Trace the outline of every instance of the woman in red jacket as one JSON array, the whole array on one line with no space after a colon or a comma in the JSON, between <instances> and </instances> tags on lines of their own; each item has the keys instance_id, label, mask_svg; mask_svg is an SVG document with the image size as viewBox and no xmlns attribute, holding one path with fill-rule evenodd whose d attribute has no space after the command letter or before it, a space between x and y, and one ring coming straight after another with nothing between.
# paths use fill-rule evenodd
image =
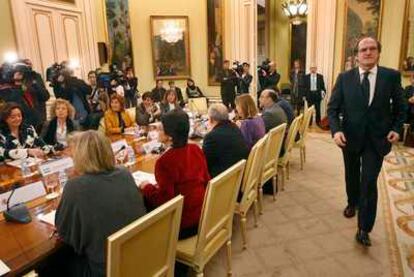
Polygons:
<instances>
[{"instance_id":1,"label":"woman in red jacket","mask_svg":"<svg viewBox=\"0 0 414 277\"><path fill-rule=\"evenodd\" d=\"M189 122L189 118L187 114L180 110L174 110L165 114L161 120L163 130L160 130L160 141L169 147L166 151L157 161L155 165L155 178L158 184L150 184L146 182L140 184L141 190L150 208L156 208L171 199L180 194L184 196L184 204L182 214L179 239L184 239L197 234L199 221L203 204L205 191L206 186L210 178L205 157L201 149L195 144L188 144Z\"/></svg>"}]
</instances>

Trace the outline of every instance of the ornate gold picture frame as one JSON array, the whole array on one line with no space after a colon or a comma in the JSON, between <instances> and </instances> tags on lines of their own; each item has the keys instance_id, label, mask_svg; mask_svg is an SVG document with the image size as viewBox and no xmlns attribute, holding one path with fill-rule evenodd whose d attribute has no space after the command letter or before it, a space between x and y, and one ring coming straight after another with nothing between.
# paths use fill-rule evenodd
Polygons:
<instances>
[{"instance_id":1,"label":"ornate gold picture frame","mask_svg":"<svg viewBox=\"0 0 414 277\"><path fill-rule=\"evenodd\" d=\"M190 46L189 33L189 21L188 16L151 16L150 19L153 66L153 70L155 79L185 79L191 77Z\"/></svg>"},{"instance_id":2,"label":"ornate gold picture frame","mask_svg":"<svg viewBox=\"0 0 414 277\"><path fill-rule=\"evenodd\" d=\"M406 4L405 8L404 17L401 48L400 69L403 75L409 75L414 73L414 0L406 0Z\"/></svg>"}]
</instances>

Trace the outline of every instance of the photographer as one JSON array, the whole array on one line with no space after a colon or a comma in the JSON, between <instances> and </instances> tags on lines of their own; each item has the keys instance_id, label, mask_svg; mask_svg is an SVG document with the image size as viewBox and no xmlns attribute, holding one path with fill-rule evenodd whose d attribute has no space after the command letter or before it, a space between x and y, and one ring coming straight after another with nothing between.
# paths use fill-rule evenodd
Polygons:
<instances>
[{"instance_id":1,"label":"photographer","mask_svg":"<svg viewBox=\"0 0 414 277\"><path fill-rule=\"evenodd\" d=\"M90 107L88 101L88 97L91 93L91 89L84 81L73 76L71 76L71 71L66 69L67 68L62 68L59 72L55 82L51 84L53 87L56 98L62 98L69 101L75 108L75 120L79 122L83 126L87 126L87 121L88 115L90 111Z\"/></svg>"},{"instance_id":2,"label":"photographer","mask_svg":"<svg viewBox=\"0 0 414 277\"><path fill-rule=\"evenodd\" d=\"M124 86L125 96L125 102L126 108L136 107L137 103L138 93L137 86L138 88L138 80L136 76L135 78L134 72L132 67L128 67L126 70L125 78L124 82L125 82Z\"/></svg>"},{"instance_id":3,"label":"photographer","mask_svg":"<svg viewBox=\"0 0 414 277\"><path fill-rule=\"evenodd\" d=\"M98 129L100 120L103 116L109 105L109 96L107 91L107 87L109 87L109 83L105 88L105 73L102 73L97 76L96 71L90 71L88 74L88 79L90 87L92 92L89 98L90 112L88 118L88 129Z\"/></svg>"},{"instance_id":4,"label":"photographer","mask_svg":"<svg viewBox=\"0 0 414 277\"><path fill-rule=\"evenodd\" d=\"M276 63L274 61L270 61L268 65L268 72L264 69L260 69L261 71L259 76L262 76L261 85L261 90L267 89L271 89L276 90L278 84L280 80L280 75L281 74L277 73L276 67Z\"/></svg>"},{"instance_id":5,"label":"photographer","mask_svg":"<svg viewBox=\"0 0 414 277\"><path fill-rule=\"evenodd\" d=\"M235 108L236 84L237 86L237 77L234 70L230 69L230 63L227 59L223 63L223 68L221 72L219 74L217 79L220 83L220 90L222 101L223 104L230 110Z\"/></svg>"},{"instance_id":6,"label":"photographer","mask_svg":"<svg viewBox=\"0 0 414 277\"><path fill-rule=\"evenodd\" d=\"M253 77L250 73L250 66L248 63L244 62L242 65L242 71L240 75L236 70L236 74L238 78L238 93L240 94L249 93L249 91L250 85L253 79Z\"/></svg>"},{"instance_id":7,"label":"photographer","mask_svg":"<svg viewBox=\"0 0 414 277\"><path fill-rule=\"evenodd\" d=\"M40 131L42 122L40 113L37 104L42 99L43 93L34 93L36 86L33 86L33 82L28 74L28 67L24 64L3 64L1 68L0 95L0 100L6 103L14 102L18 104L21 108L25 122L25 123L33 126Z\"/></svg>"},{"instance_id":8,"label":"photographer","mask_svg":"<svg viewBox=\"0 0 414 277\"><path fill-rule=\"evenodd\" d=\"M49 100L50 96L49 92L46 87L42 77L39 73L33 70L33 66L31 60L26 58L21 61L28 66L29 72L27 80L26 85L30 91L36 101L35 102L35 108L39 111L42 122L46 121L47 117L46 108L46 102Z\"/></svg>"}]
</instances>

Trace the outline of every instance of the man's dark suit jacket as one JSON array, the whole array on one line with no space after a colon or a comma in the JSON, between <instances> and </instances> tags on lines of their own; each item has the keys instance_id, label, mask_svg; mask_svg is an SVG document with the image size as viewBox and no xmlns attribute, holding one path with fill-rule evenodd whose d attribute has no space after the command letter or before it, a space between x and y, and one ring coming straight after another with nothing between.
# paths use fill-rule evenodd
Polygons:
<instances>
[{"instance_id":1,"label":"man's dark suit jacket","mask_svg":"<svg viewBox=\"0 0 414 277\"><path fill-rule=\"evenodd\" d=\"M405 104L403 98L403 90L401 86L401 76L399 72L392 69L378 66L374 99L369 107L363 94L358 67L342 73L338 77L328 105L328 116L332 135L339 131L344 132L346 139L346 150L356 152L361 151L365 143L373 143L375 148L380 154L385 155L391 150L391 145L387 140L387 136L390 131L394 131L400 133L404 119ZM342 122L340 122L340 117L341 113L343 117Z\"/></svg>"},{"instance_id":2,"label":"man's dark suit jacket","mask_svg":"<svg viewBox=\"0 0 414 277\"><path fill-rule=\"evenodd\" d=\"M211 130L205 137L203 141L203 151L205 155L210 175L213 178L227 169L242 159L246 159L249 153L248 149L240 129L233 123L227 120L226 122L220 123Z\"/></svg>"},{"instance_id":3,"label":"man's dark suit jacket","mask_svg":"<svg viewBox=\"0 0 414 277\"><path fill-rule=\"evenodd\" d=\"M311 74L307 74L304 78L304 81L305 95L308 102L312 102L321 101L322 99L322 91L326 91L323 75L319 74L317 74L317 91L315 92L311 92Z\"/></svg>"},{"instance_id":4,"label":"man's dark suit jacket","mask_svg":"<svg viewBox=\"0 0 414 277\"><path fill-rule=\"evenodd\" d=\"M249 93L249 91L250 85L253 79L253 76L249 74L244 75L246 76L240 76L239 81L238 88L238 92L241 93Z\"/></svg>"}]
</instances>

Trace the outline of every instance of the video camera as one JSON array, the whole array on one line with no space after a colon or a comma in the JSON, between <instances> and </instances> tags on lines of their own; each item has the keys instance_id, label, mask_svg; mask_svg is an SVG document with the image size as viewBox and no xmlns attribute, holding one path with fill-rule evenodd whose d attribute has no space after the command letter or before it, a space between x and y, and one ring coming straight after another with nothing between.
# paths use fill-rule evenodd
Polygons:
<instances>
[{"instance_id":1,"label":"video camera","mask_svg":"<svg viewBox=\"0 0 414 277\"><path fill-rule=\"evenodd\" d=\"M0 83L2 84L13 83L13 79L15 71L16 72L21 72L23 75L23 79L27 81L28 80L33 80L35 74L33 70L26 64L21 61L17 61L19 62L11 63L3 63L0 68Z\"/></svg>"},{"instance_id":2,"label":"video camera","mask_svg":"<svg viewBox=\"0 0 414 277\"><path fill-rule=\"evenodd\" d=\"M243 64L238 61L234 61L233 63L232 70L236 72L240 75L244 74L243 73Z\"/></svg>"},{"instance_id":3,"label":"video camera","mask_svg":"<svg viewBox=\"0 0 414 277\"><path fill-rule=\"evenodd\" d=\"M46 69L46 81L50 82L52 87L53 86L57 83L57 81L58 77L66 71L70 72L69 71L69 70L67 62L63 61L65 62L57 63L55 63Z\"/></svg>"},{"instance_id":4,"label":"video camera","mask_svg":"<svg viewBox=\"0 0 414 277\"><path fill-rule=\"evenodd\" d=\"M271 62L269 58L265 59L262 63L262 64L257 67L258 72L258 76L261 77L263 76L263 71L267 73L270 71L270 64Z\"/></svg>"},{"instance_id":5,"label":"video camera","mask_svg":"<svg viewBox=\"0 0 414 277\"><path fill-rule=\"evenodd\" d=\"M118 84L123 85L125 81L124 74L122 70L118 69L118 67L116 63L109 65L110 72L101 72L101 71L97 69L96 71L97 75L97 84L98 88L110 89L111 88L111 84L110 84L113 79L117 80Z\"/></svg>"}]
</instances>

